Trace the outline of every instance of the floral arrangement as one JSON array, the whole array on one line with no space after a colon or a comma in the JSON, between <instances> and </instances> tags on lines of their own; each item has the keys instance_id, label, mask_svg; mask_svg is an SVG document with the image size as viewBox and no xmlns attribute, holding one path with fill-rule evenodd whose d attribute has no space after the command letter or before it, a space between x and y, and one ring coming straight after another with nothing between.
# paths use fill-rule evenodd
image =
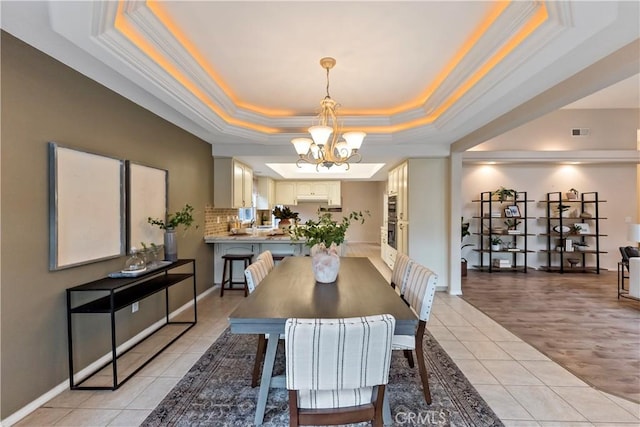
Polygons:
<instances>
[{"instance_id":1,"label":"floral arrangement","mask_svg":"<svg viewBox=\"0 0 640 427\"><path fill-rule=\"evenodd\" d=\"M148 217L147 222L152 225L157 226L161 229L164 230L176 229L179 225L183 225L186 231L193 224L194 220L193 213L194 209L190 204L186 204L184 208L172 214L167 215L166 221L160 219ZM198 228L197 224L195 228Z\"/></svg>"},{"instance_id":2,"label":"floral arrangement","mask_svg":"<svg viewBox=\"0 0 640 427\"><path fill-rule=\"evenodd\" d=\"M317 244L329 248L332 244L339 245L344 242L346 232L352 222L358 221L362 224L365 219L364 215L361 211L352 212L339 222L332 218L332 214L328 212L320 214L318 221L310 220L306 221L304 224L293 229L291 233L293 239L296 240L306 239L306 246L312 247ZM366 210L365 214L370 215Z\"/></svg>"}]
</instances>

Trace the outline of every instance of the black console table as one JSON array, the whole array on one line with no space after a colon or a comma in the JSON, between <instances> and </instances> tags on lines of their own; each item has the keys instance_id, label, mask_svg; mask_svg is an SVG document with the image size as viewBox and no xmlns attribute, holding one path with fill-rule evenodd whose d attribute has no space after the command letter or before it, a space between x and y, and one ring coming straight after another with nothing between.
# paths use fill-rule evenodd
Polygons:
<instances>
[{"instance_id":1,"label":"black console table","mask_svg":"<svg viewBox=\"0 0 640 427\"><path fill-rule=\"evenodd\" d=\"M114 278L108 277L66 289L67 307L67 314L69 369L70 389L107 390L115 390L145 366L160 353L197 323L195 259L183 259L144 273L136 277ZM137 367L127 368L127 375L120 379L118 375L117 363L119 359L136 346L117 354L115 313L161 291L165 291L165 323L142 341L146 340L154 333L168 325L185 325L185 329L152 354L144 361L136 363ZM106 314L110 315L111 335L111 360L77 383L74 381L73 342L73 316L81 314ZM190 278L193 284L193 321L183 321L177 322L169 320L169 288ZM112 385L81 385L110 364L112 368ZM191 273L169 273L169 271L186 265L191 265ZM100 296L96 298L87 300L87 292L92 292ZM74 304L76 299L83 302Z\"/></svg>"}]
</instances>

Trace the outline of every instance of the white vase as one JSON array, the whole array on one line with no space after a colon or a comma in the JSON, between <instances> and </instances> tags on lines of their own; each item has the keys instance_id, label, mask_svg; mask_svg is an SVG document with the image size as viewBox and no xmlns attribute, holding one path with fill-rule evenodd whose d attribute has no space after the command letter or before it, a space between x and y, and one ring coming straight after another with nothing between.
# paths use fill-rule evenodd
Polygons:
<instances>
[{"instance_id":1,"label":"white vase","mask_svg":"<svg viewBox=\"0 0 640 427\"><path fill-rule=\"evenodd\" d=\"M164 250L165 260L170 261L178 261L177 250L176 230L174 229L166 229L164 236Z\"/></svg>"},{"instance_id":2,"label":"white vase","mask_svg":"<svg viewBox=\"0 0 640 427\"><path fill-rule=\"evenodd\" d=\"M311 248L312 268L316 282L319 283L334 283L336 280L338 275L340 264L340 258L337 252L337 248L333 245L329 248L324 247L324 245L316 245Z\"/></svg>"}]
</instances>

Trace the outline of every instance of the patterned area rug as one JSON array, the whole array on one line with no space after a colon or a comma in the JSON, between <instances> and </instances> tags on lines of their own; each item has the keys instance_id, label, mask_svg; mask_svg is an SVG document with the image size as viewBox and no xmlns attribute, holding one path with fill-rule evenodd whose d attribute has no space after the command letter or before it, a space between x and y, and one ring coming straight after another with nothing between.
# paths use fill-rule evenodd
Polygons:
<instances>
[{"instance_id":1,"label":"patterned area rug","mask_svg":"<svg viewBox=\"0 0 640 427\"><path fill-rule=\"evenodd\" d=\"M142 424L146 426L248 426L253 424L258 388L250 388L251 371L257 343L257 336L233 334L227 329ZM504 426L432 336L426 331L424 343L432 400L432 405L425 404L417 367L410 368L402 352L393 352L388 390L394 426ZM287 426L289 421L287 391L280 389L272 389L269 395L263 426ZM280 347L273 373L282 373L284 369L284 349Z\"/></svg>"}]
</instances>

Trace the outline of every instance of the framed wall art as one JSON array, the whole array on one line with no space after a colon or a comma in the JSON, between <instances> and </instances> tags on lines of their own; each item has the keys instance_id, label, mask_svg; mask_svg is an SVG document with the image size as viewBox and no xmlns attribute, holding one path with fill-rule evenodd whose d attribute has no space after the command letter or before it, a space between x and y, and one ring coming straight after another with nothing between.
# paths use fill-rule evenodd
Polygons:
<instances>
[{"instance_id":1,"label":"framed wall art","mask_svg":"<svg viewBox=\"0 0 640 427\"><path fill-rule=\"evenodd\" d=\"M119 159L61 146L54 142L48 144L49 158L49 270L58 270L124 255L124 233L125 229L124 210L124 162Z\"/></svg>"},{"instance_id":2,"label":"framed wall art","mask_svg":"<svg viewBox=\"0 0 640 427\"><path fill-rule=\"evenodd\" d=\"M168 170L161 169L127 161L126 165L127 187L127 200L128 212L127 219L128 251L132 247L141 248L142 244L148 246L152 244L163 245L164 233L159 227L150 225L148 221L148 217L164 219L167 213L167 206Z\"/></svg>"}]
</instances>

